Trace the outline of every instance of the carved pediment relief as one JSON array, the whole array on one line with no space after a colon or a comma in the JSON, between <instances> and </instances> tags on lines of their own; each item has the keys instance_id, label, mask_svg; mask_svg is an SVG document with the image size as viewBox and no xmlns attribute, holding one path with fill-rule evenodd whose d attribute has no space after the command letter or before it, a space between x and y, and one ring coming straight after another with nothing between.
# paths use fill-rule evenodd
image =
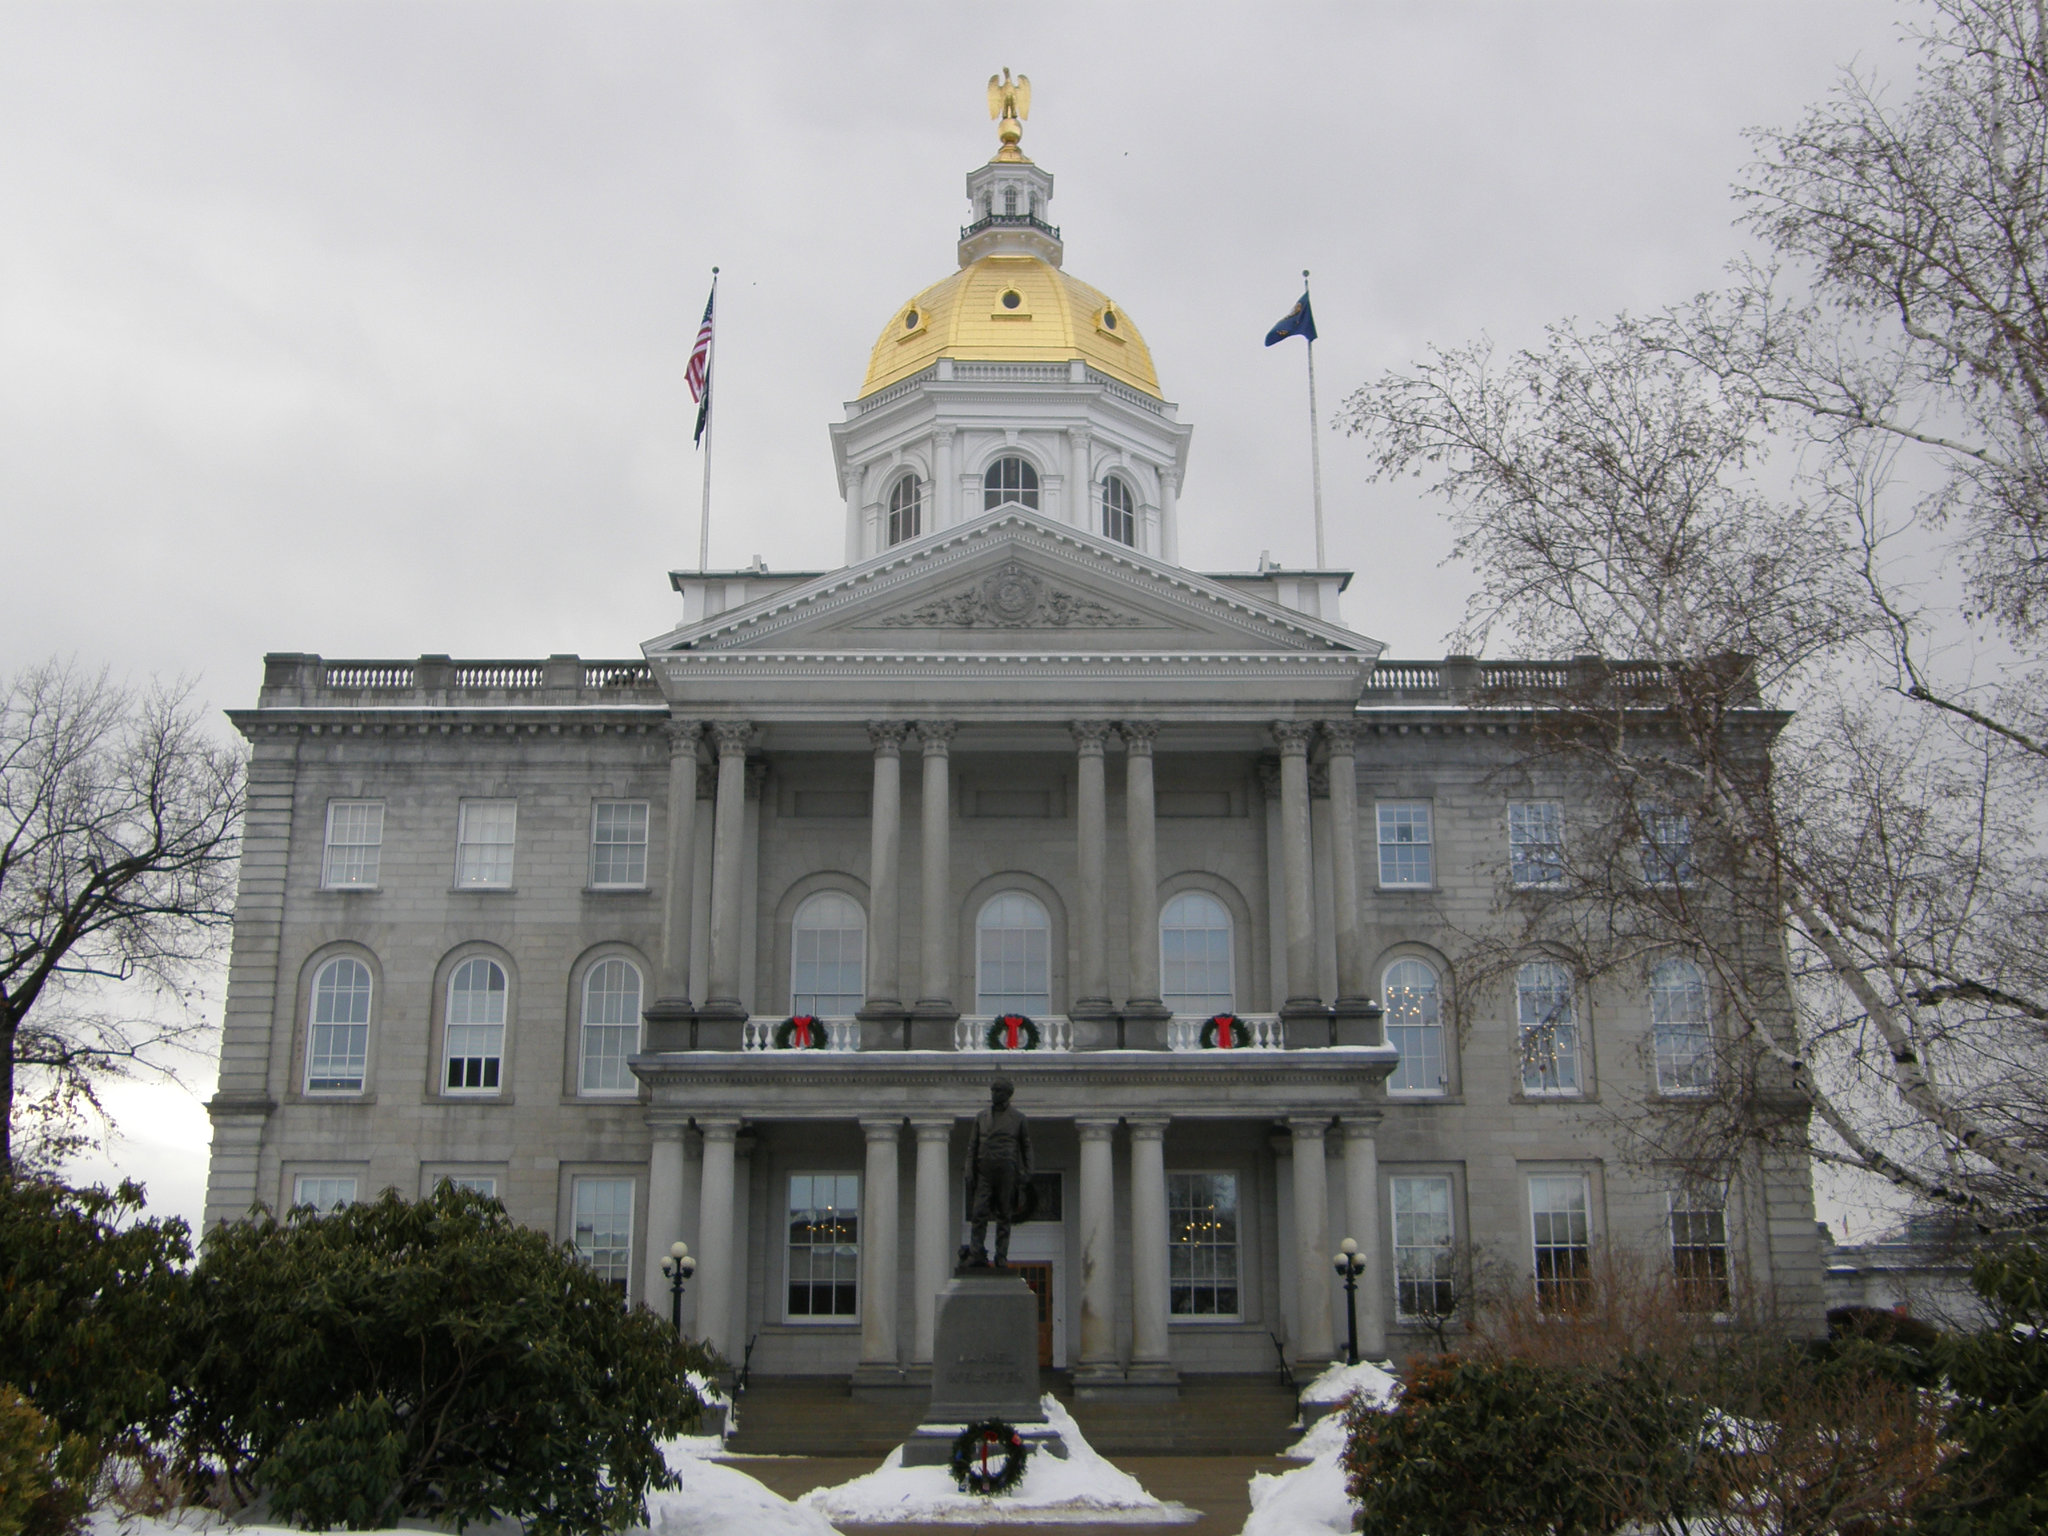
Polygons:
<instances>
[{"instance_id":1,"label":"carved pediment relief","mask_svg":"<svg viewBox=\"0 0 2048 1536\"><path fill-rule=\"evenodd\" d=\"M1147 627L1146 619L1054 585L1017 561L1007 561L971 587L868 621L871 627L898 629L1109 629Z\"/></svg>"}]
</instances>

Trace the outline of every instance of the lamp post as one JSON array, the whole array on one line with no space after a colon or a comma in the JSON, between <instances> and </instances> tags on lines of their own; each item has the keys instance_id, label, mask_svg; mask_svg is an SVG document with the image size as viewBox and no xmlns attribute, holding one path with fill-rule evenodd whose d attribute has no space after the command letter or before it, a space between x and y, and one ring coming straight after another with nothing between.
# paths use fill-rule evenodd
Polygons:
<instances>
[{"instance_id":1,"label":"lamp post","mask_svg":"<svg viewBox=\"0 0 2048 1536\"><path fill-rule=\"evenodd\" d=\"M694 1273L696 1262L690 1255L687 1243L679 1241L671 1245L669 1256L662 1261L661 1270L670 1278L671 1294L671 1321L678 1339L682 1338L681 1311L684 1284Z\"/></svg>"},{"instance_id":2,"label":"lamp post","mask_svg":"<svg viewBox=\"0 0 2048 1536\"><path fill-rule=\"evenodd\" d=\"M1359 1277L1365 1273L1366 1261L1359 1253L1359 1243L1348 1237L1341 1242L1340 1250L1333 1258L1333 1267L1345 1285L1348 1329L1347 1365L1359 1364L1356 1302L1356 1294Z\"/></svg>"}]
</instances>

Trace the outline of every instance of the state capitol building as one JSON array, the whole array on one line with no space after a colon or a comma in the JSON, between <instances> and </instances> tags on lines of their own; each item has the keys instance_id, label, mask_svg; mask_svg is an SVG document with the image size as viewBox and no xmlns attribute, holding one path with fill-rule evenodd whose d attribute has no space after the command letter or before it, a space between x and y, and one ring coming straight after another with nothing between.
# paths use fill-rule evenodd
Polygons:
<instances>
[{"instance_id":1,"label":"state capitol building","mask_svg":"<svg viewBox=\"0 0 2048 1536\"><path fill-rule=\"evenodd\" d=\"M756 1373L910 1385L928 1377L936 1297L961 1241L965 1121L1006 1075L1033 1127L1040 1219L1018 1228L1010 1255L1041 1295L1041 1358L1088 1394L1171 1395L1182 1377L1324 1362L1340 1351L1344 1298L1329 1257L1346 1236L1361 1247L1360 1349L1400 1357L1429 1347L1431 1317L1465 1296L1482 1261L1563 1304L1611 1248L1676 1266L1711 1312L1740 1276L1817 1328L1821 1295L1808 1156L1794 1142L1705 1189L1622 1152L1620 1107L1699 1091L1714 1067L1714 992L1684 956L1592 984L1542 953L1478 996L1453 997L1456 944L1552 878L1558 849L1595 810L1508 768L1567 662L1391 661L1340 612L1349 572L1276 568L1201 574L1179 564L1177 510L1191 439L1124 304L1066 272L1049 174L1022 155L1010 117L996 158L969 173L957 268L885 317L858 393L828 430L845 507L844 564L827 571L674 573L682 620L628 660L349 660L271 653L255 707L231 712L252 750L249 812L217 1097L206 1219L466 1183L567 1243L634 1300L667 1307L660 1260L682 1238L699 1261L684 1324Z\"/></svg>"}]
</instances>

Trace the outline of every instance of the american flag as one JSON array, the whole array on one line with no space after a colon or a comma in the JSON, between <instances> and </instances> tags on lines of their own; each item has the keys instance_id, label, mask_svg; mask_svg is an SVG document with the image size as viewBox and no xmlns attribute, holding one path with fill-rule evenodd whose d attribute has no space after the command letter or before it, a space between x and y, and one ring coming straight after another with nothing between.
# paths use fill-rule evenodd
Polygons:
<instances>
[{"instance_id":1,"label":"american flag","mask_svg":"<svg viewBox=\"0 0 2048 1536\"><path fill-rule=\"evenodd\" d=\"M713 335L713 318L716 285L715 278L695 343L686 366L686 381L692 397L699 407L693 442L700 443L707 427L710 407L710 358Z\"/></svg>"}]
</instances>

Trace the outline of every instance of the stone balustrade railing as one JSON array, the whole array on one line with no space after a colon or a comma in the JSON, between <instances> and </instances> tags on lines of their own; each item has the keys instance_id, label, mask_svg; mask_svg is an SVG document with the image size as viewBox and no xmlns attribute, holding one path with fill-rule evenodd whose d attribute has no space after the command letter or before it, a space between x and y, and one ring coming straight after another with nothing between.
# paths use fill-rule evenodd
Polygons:
<instances>
[{"instance_id":1,"label":"stone balustrade railing","mask_svg":"<svg viewBox=\"0 0 2048 1536\"><path fill-rule=\"evenodd\" d=\"M991 1015L963 1015L954 1024L954 1049L960 1052L985 1052L994 1049L988 1043L988 1034L999 1016ZM1037 1049L1041 1051L1067 1052L1072 1050L1073 1031L1071 1022L1063 1016L1033 1017L1040 1036Z\"/></svg>"},{"instance_id":2,"label":"stone balustrade railing","mask_svg":"<svg viewBox=\"0 0 2048 1536\"><path fill-rule=\"evenodd\" d=\"M1283 1021L1276 1014L1241 1014L1235 1016L1246 1035L1234 1048L1282 1050L1287 1048ZM1204 1049L1201 1038L1213 1015L1176 1015L1168 1023L1167 1042L1169 1052L1186 1052Z\"/></svg>"},{"instance_id":3,"label":"stone balustrade railing","mask_svg":"<svg viewBox=\"0 0 2048 1536\"><path fill-rule=\"evenodd\" d=\"M823 1050L828 1053L853 1053L862 1050L861 1020L851 1017L821 1017L818 1021L824 1032L825 1042ZM779 1019L755 1018L746 1021L743 1028L742 1049L748 1052L772 1051L778 1049L796 1050L797 1046L777 1047L774 1037L784 1021Z\"/></svg>"}]
</instances>

